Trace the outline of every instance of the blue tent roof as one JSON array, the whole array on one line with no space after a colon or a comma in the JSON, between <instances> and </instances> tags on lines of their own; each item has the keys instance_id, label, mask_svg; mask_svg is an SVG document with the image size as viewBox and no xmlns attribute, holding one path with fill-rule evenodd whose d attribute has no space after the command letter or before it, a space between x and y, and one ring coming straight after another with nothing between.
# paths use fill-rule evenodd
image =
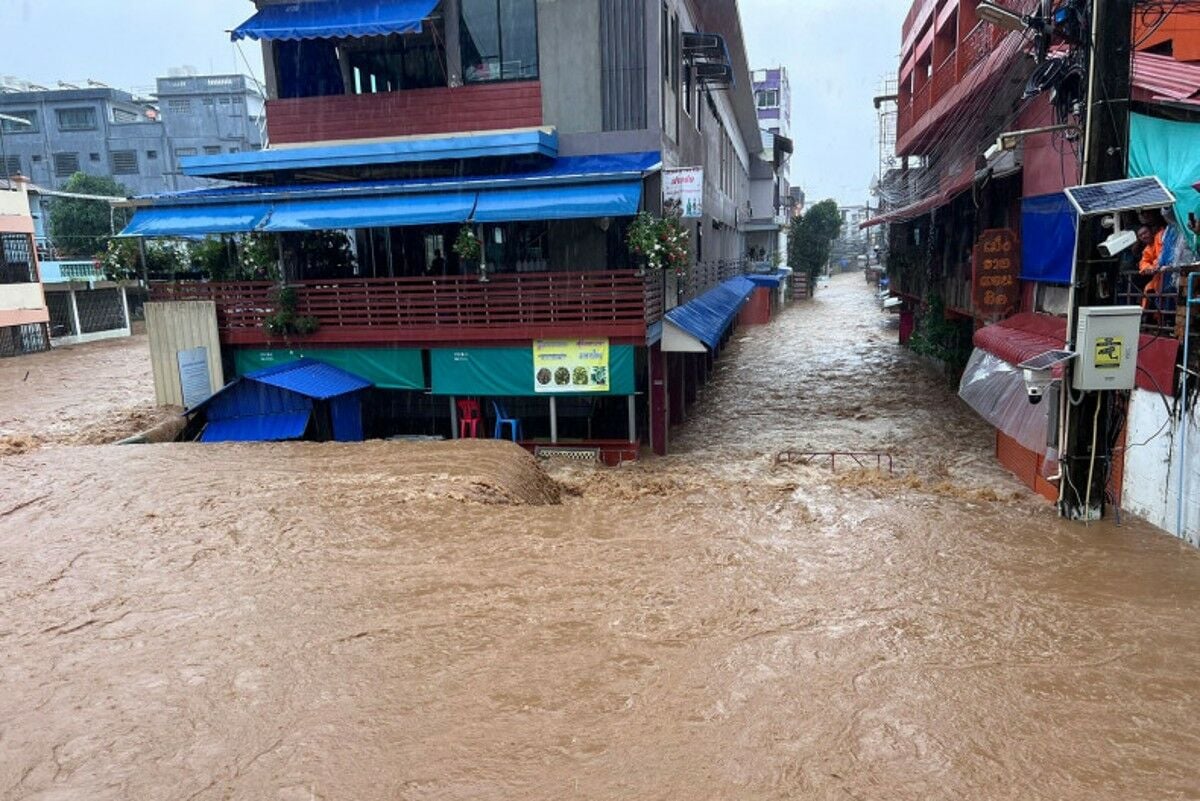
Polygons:
<instances>
[{"instance_id":1,"label":"blue tent roof","mask_svg":"<svg viewBox=\"0 0 1200 801\"><path fill-rule=\"evenodd\" d=\"M260 40L360 37L420 32L422 20L429 17L438 0L321 0L317 2L293 2L265 5L253 17L230 33L233 41L248 38Z\"/></svg>"},{"instance_id":2,"label":"blue tent roof","mask_svg":"<svg viewBox=\"0 0 1200 801\"><path fill-rule=\"evenodd\" d=\"M481 190L472 220L484 223L537 220L577 219L636 215L640 206L643 183L639 180L619 183L575 184L563 186L535 186L516 189Z\"/></svg>"},{"instance_id":3,"label":"blue tent roof","mask_svg":"<svg viewBox=\"0 0 1200 801\"><path fill-rule=\"evenodd\" d=\"M311 415L311 411L300 411L232 418L208 421L200 437L200 442L228 442L279 441L297 439L304 435Z\"/></svg>"},{"instance_id":4,"label":"blue tent roof","mask_svg":"<svg viewBox=\"0 0 1200 801\"><path fill-rule=\"evenodd\" d=\"M535 156L554 158L558 152L558 135L551 129L531 129L508 132L416 137L389 141L294 147L186 157L180 159L180 169L188 176L252 179L255 174L303 170L327 170L331 168L407 164L491 157Z\"/></svg>"},{"instance_id":5,"label":"blue tent roof","mask_svg":"<svg viewBox=\"0 0 1200 801\"><path fill-rule=\"evenodd\" d=\"M302 358L294 361L250 373L243 377L248 380L290 391L313 399L324 400L362 390L371 387L372 383L360 377L332 365L314 359Z\"/></svg>"},{"instance_id":6,"label":"blue tent roof","mask_svg":"<svg viewBox=\"0 0 1200 801\"><path fill-rule=\"evenodd\" d=\"M261 203L232 203L192 208L159 208L139 210L121 235L147 237L169 236L186 237L251 231L256 230L264 223L270 212L270 207Z\"/></svg>"},{"instance_id":7,"label":"blue tent roof","mask_svg":"<svg viewBox=\"0 0 1200 801\"><path fill-rule=\"evenodd\" d=\"M736 276L715 287L694 300L665 312L665 317L669 322L702 342L710 348L716 348L733 319L757 285L746 276Z\"/></svg>"}]
</instances>

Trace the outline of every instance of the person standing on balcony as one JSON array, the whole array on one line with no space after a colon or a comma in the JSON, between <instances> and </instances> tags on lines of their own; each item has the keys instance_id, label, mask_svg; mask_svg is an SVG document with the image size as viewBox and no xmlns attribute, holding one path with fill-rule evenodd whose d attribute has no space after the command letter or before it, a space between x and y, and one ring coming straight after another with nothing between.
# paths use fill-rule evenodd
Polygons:
<instances>
[{"instance_id":1,"label":"person standing on balcony","mask_svg":"<svg viewBox=\"0 0 1200 801\"><path fill-rule=\"evenodd\" d=\"M1143 288L1143 296L1142 308L1159 308L1158 297L1161 293L1163 282L1163 276L1160 261L1163 251L1163 242L1165 234L1166 222L1159 211L1144 212L1142 218L1143 228L1149 229L1151 233L1149 241L1144 243L1138 272L1149 279ZM1139 228L1139 242L1144 240Z\"/></svg>"}]
</instances>

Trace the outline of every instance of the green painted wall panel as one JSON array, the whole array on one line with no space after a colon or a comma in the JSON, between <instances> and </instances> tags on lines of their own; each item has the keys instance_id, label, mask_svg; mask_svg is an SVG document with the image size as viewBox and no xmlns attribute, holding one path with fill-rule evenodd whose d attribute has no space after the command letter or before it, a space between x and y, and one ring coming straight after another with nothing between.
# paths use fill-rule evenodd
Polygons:
<instances>
[{"instance_id":1,"label":"green painted wall panel","mask_svg":"<svg viewBox=\"0 0 1200 801\"><path fill-rule=\"evenodd\" d=\"M235 367L239 376L264 368L286 363L304 357L315 359L340 368L373 382L378 388L396 390L423 390L427 388L421 349L384 348L380 349L311 349L269 350L243 349L235 352Z\"/></svg>"},{"instance_id":2,"label":"green painted wall panel","mask_svg":"<svg viewBox=\"0 0 1200 801\"><path fill-rule=\"evenodd\" d=\"M532 346L517 348L474 348L434 349L430 351L432 393L439 395L474 396L542 396L535 391ZM633 395L636 390L633 345L610 346L609 357L610 391L604 394L612 396ZM597 393L580 393L581 396L597 397Z\"/></svg>"}]
</instances>

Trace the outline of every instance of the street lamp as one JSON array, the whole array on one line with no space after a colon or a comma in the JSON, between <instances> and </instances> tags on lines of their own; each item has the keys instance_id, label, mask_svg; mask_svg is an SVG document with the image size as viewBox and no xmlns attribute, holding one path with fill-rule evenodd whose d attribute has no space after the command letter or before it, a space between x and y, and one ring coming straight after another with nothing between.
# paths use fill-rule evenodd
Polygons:
<instances>
[{"instance_id":1,"label":"street lamp","mask_svg":"<svg viewBox=\"0 0 1200 801\"><path fill-rule=\"evenodd\" d=\"M1025 17L1002 7L993 2L984 1L978 4L976 11L977 15L980 19L991 23L1002 29L1010 31L1023 31L1027 26Z\"/></svg>"}]
</instances>

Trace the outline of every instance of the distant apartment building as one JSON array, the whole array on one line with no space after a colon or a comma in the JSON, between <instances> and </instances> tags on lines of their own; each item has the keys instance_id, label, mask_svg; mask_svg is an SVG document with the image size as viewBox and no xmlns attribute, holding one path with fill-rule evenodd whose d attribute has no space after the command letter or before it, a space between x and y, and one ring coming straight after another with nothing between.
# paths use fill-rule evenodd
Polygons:
<instances>
[{"instance_id":1,"label":"distant apartment building","mask_svg":"<svg viewBox=\"0 0 1200 801\"><path fill-rule=\"evenodd\" d=\"M0 181L0 356L9 356L48 349L49 343L47 325L49 316L38 267L38 261L33 241L34 223L30 210L26 184L22 181Z\"/></svg>"},{"instance_id":2,"label":"distant apartment building","mask_svg":"<svg viewBox=\"0 0 1200 801\"><path fill-rule=\"evenodd\" d=\"M759 261L773 261L775 253L786 253L786 229L790 219L789 208L793 203L790 182L790 158L793 148L790 132L790 89L786 68L780 67L756 70L752 74L752 83L759 126L763 143L763 154L751 170L751 199L750 218L744 227L752 257Z\"/></svg>"},{"instance_id":3,"label":"distant apartment building","mask_svg":"<svg viewBox=\"0 0 1200 801\"><path fill-rule=\"evenodd\" d=\"M262 148L262 101L245 77L238 75L216 75L158 79L158 99L137 97L125 91L103 86L54 89L12 82L0 83L0 113L17 119L0 119L3 175L23 174L41 187L60 190L75 172L113 177L135 195L199 188L212 185L211 181L184 176L179 167L179 157L233 153Z\"/></svg>"},{"instance_id":4,"label":"distant apartment building","mask_svg":"<svg viewBox=\"0 0 1200 801\"><path fill-rule=\"evenodd\" d=\"M790 85L786 68L780 66L775 68L756 70L753 74L753 87L760 126L765 132L791 137L791 104Z\"/></svg>"}]
</instances>

